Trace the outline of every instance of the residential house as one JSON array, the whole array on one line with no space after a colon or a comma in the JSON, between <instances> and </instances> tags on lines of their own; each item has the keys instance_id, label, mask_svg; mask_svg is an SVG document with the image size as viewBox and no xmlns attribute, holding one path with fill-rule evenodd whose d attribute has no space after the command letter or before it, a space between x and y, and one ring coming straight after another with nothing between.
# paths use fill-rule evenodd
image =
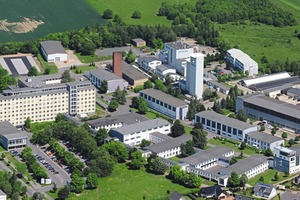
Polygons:
<instances>
[{"instance_id":1,"label":"residential house","mask_svg":"<svg viewBox=\"0 0 300 200\"><path fill-rule=\"evenodd\" d=\"M185 200L185 198L183 196L176 192L173 192L169 198L169 200Z\"/></svg>"},{"instance_id":2,"label":"residential house","mask_svg":"<svg viewBox=\"0 0 300 200\"><path fill-rule=\"evenodd\" d=\"M259 183L256 183L254 190L253 189L254 196L269 199L267 200L271 199L277 195L277 194L276 190L274 186L269 184L261 183L257 182Z\"/></svg>"},{"instance_id":3,"label":"residential house","mask_svg":"<svg viewBox=\"0 0 300 200\"><path fill-rule=\"evenodd\" d=\"M205 187L201 189L201 191L200 196L204 198L213 198L218 200L221 199L225 198L225 195L222 190L221 186L217 185L213 186L207 187Z\"/></svg>"}]
</instances>

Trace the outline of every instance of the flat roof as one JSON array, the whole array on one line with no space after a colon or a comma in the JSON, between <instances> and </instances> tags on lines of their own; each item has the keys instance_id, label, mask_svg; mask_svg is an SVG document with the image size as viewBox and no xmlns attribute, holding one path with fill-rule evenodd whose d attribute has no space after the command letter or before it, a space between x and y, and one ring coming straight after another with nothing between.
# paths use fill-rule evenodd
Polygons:
<instances>
[{"instance_id":1,"label":"flat roof","mask_svg":"<svg viewBox=\"0 0 300 200\"><path fill-rule=\"evenodd\" d=\"M20 131L9 122L7 121L2 121L4 122L0 122L0 134L3 135L14 134L20 132Z\"/></svg>"},{"instance_id":2,"label":"flat roof","mask_svg":"<svg viewBox=\"0 0 300 200\"><path fill-rule=\"evenodd\" d=\"M20 132L11 134L3 134L3 136L7 138L9 140L13 139L28 138L28 137L24 131Z\"/></svg>"},{"instance_id":3,"label":"flat roof","mask_svg":"<svg viewBox=\"0 0 300 200\"><path fill-rule=\"evenodd\" d=\"M217 87L218 87L224 90L230 90L230 87L227 86L223 84L216 82L218 81L213 80L209 80L206 82L208 82L216 86Z\"/></svg>"},{"instance_id":4,"label":"flat roof","mask_svg":"<svg viewBox=\"0 0 300 200\"><path fill-rule=\"evenodd\" d=\"M167 141L167 140L171 140L175 139L165 134L163 134L159 132L153 132L155 133L151 133L151 135L158 137Z\"/></svg>"},{"instance_id":5,"label":"flat roof","mask_svg":"<svg viewBox=\"0 0 300 200\"><path fill-rule=\"evenodd\" d=\"M141 72L136 69L132 66L128 64L124 61L122 61L122 70L123 74L129 77L134 80L148 79L148 77Z\"/></svg>"},{"instance_id":6,"label":"flat roof","mask_svg":"<svg viewBox=\"0 0 300 200\"><path fill-rule=\"evenodd\" d=\"M170 66L163 64L162 64L158 66L157 65L156 69L162 72L169 69L175 69Z\"/></svg>"},{"instance_id":7,"label":"flat roof","mask_svg":"<svg viewBox=\"0 0 300 200\"><path fill-rule=\"evenodd\" d=\"M298 88L291 88L286 91L289 93L291 93L295 95L300 96L300 89Z\"/></svg>"},{"instance_id":8,"label":"flat roof","mask_svg":"<svg viewBox=\"0 0 300 200\"><path fill-rule=\"evenodd\" d=\"M255 84L250 87L254 89L254 90L261 91L272 88L286 85L291 84L293 85L298 84L300 83L300 78L297 76L292 76L294 77L289 77L281 79L270 81L262 83Z\"/></svg>"},{"instance_id":9,"label":"flat roof","mask_svg":"<svg viewBox=\"0 0 300 200\"><path fill-rule=\"evenodd\" d=\"M165 120L160 118L157 118L155 119L144 121L137 123L132 124L118 128L112 129L112 130L121 133L119 134L127 135L133 133L139 132L145 130L151 129L155 127L165 126L171 124L169 122Z\"/></svg>"},{"instance_id":10,"label":"flat roof","mask_svg":"<svg viewBox=\"0 0 300 200\"><path fill-rule=\"evenodd\" d=\"M135 38L133 39L132 40L132 41L137 42L144 42L146 41L140 38Z\"/></svg>"},{"instance_id":11,"label":"flat roof","mask_svg":"<svg viewBox=\"0 0 300 200\"><path fill-rule=\"evenodd\" d=\"M163 102L175 107L185 106L188 105L185 101L182 100L165 93L159 90L153 89L144 89L146 90L142 90L139 92L155 98L156 99Z\"/></svg>"},{"instance_id":12,"label":"flat roof","mask_svg":"<svg viewBox=\"0 0 300 200\"><path fill-rule=\"evenodd\" d=\"M273 136L267 133L255 131L256 132L253 132L247 133L247 137L250 137L266 143L270 144L274 142L281 141L281 140L283 141L284 139L279 137Z\"/></svg>"},{"instance_id":13,"label":"flat roof","mask_svg":"<svg viewBox=\"0 0 300 200\"><path fill-rule=\"evenodd\" d=\"M33 85L37 85L42 86L46 85L46 82L49 81L53 80L57 80L61 79L61 74L48 74L50 75L34 76L31 77L27 76L23 76L18 78L19 81L28 87L31 87Z\"/></svg>"},{"instance_id":14,"label":"flat roof","mask_svg":"<svg viewBox=\"0 0 300 200\"><path fill-rule=\"evenodd\" d=\"M226 51L233 57L243 63L253 63L257 64L258 63L254 61L250 56L239 49L233 48Z\"/></svg>"},{"instance_id":15,"label":"flat roof","mask_svg":"<svg viewBox=\"0 0 300 200\"><path fill-rule=\"evenodd\" d=\"M268 157L261 155L252 155L254 156L250 156L244 159L240 160L236 163L227 167L228 168L221 169L222 174L230 175L234 170L237 174L241 175L246 172L263 163L267 161L268 159Z\"/></svg>"},{"instance_id":16,"label":"flat roof","mask_svg":"<svg viewBox=\"0 0 300 200\"><path fill-rule=\"evenodd\" d=\"M239 130L244 130L249 128L256 127L255 125L249 124L245 122L235 119L231 118L221 114L217 113L213 111L204 111L197 113L196 116L204 117L204 118L218 122L229 126L235 128Z\"/></svg>"},{"instance_id":17,"label":"flat roof","mask_svg":"<svg viewBox=\"0 0 300 200\"><path fill-rule=\"evenodd\" d=\"M282 73L277 73L269 75L264 75L254 78L247 79L245 80L241 80L247 85L245 86L250 86L250 85L262 83L266 82L271 81L282 79L290 77L290 75L286 72L280 72Z\"/></svg>"},{"instance_id":18,"label":"flat roof","mask_svg":"<svg viewBox=\"0 0 300 200\"><path fill-rule=\"evenodd\" d=\"M155 144L145 147L145 149L152 151L150 152L158 153L180 146L180 144L186 143L187 141L191 141L193 136L185 134L184 135L174 138L170 140L165 141L160 143Z\"/></svg>"},{"instance_id":19,"label":"flat roof","mask_svg":"<svg viewBox=\"0 0 300 200\"><path fill-rule=\"evenodd\" d=\"M91 74L92 74L101 80L105 80L107 81L114 80L123 79L119 77L115 74L104 69L96 68L98 69L95 69L88 72Z\"/></svg>"},{"instance_id":20,"label":"flat roof","mask_svg":"<svg viewBox=\"0 0 300 200\"><path fill-rule=\"evenodd\" d=\"M139 57L139 60L142 60L148 63L154 61L159 61L159 59L155 57L151 56L142 56L144 57Z\"/></svg>"},{"instance_id":21,"label":"flat roof","mask_svg":"<svg viewBox=\"0 0 300 200\"><path fill-rule=\"evenodd\" d=\"M93 127L100 127L109 125L118 123L122 123L124 125L129 125L137 123L144 121L147 121L148 119L139 114L132 112L133 113L128 113L126 114L113 116L105 118L101 118L87 121L87 123Z\"/></svg>"},{"instance_id":22,"label":"flat roof","mask_svg":"<svg viewBox=\"0 0 300 200\"><path fill-rule=\"evenodd\" d=\"M168 45L175 49L179 50L180 49L190 49L194 47L192 47L186 43L182 41L177 41L175 42L169 42L164 44L167 45Z\"/></svg>"},{"instance_id":23,"label":"flat roof","mask_svg":"<svg viewBox=\"0 0 300 200\"><path fill-rule=\"evenodd\" d=\"M48 55L51 54L61 53L66 54L66 52L62 45L60 41L48 40L49 41L44 41L40 42L41 45L45 51Z\"/></svg>"},{"instance_id":24,"label":"flat roof","mask_svg":"<svg viewBox=\"0 0 300 200\"><path fill-rule=\"evenodd\" d=\"M252 104L257 106L263 108L278 112L288 116L293 117L297 119L300 119L300 107L297 105L290 104L279 100L268 97L263 94L257 93L253 93L255 94L251 94L243 96L241 96L237 97L243 99L244 102Z\"/></svg>"}]
</instances>

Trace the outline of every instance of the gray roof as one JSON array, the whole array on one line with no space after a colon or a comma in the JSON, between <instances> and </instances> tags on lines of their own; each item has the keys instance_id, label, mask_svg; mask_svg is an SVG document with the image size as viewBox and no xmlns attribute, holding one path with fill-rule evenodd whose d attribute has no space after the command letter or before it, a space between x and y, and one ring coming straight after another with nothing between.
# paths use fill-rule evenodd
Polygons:
<instances>
[{"instance_id":1,"label":"gray roof","mask_svg":"<svg viewBox=\"0 0 300 200\"><path fill-rule=\"evenodd\" d=\"M145 149L152 151L150 152L158 153L172 149L178 147L182 144L192 140L192 136L190 135L184 134L184 135L174 138L170 140L169 140L159 143L145 147Z\"/></svg>"},{"instance_id":2,"label":"gray roof","mask_svg":"<svg viewBox=\"0 0 300 200\"><path fill-rule=\"evenodd\" d=\"M286 91L295 95L300 96L300 89L298 88L290 88L290 89Z\"/></svg>"},{"instance_id":3,"label":"gray roof","mask_svg":"<svg viewBox=\"0 0 300 200\"><path fill-rule=\"evenodd\" d=\"M3 134L8 140L17 139L23 138L27 138L29 137L25 134L27 133L23 131L21 132L9 134Z\"/></svg>"},{"instance_id":4,"label":"gray roof","mask_svg":"<svg viewBox=\"0 0 300 200\"><path fill-rule=\"evenodd\" d=\"M66 54L66 52L62 45L60 41L48 40L50 41L44 41L40 42L40 44L48 55L51 54L59 53L63 53Z\"/></svg>"},{"instance_id":5,"label":"gray roof","mask_svg":"<svg viewBox=\"0 0 300 200\"><path fill-rule=\"evenodd\" d=\"M1 189L0 190L0 195L6 195Z\"/></svg>"},{"instance_id":6,"label":"gray roof","mask_svg":"<svg viewBox=\"0 0 300 200\"><path fill-rule=\"evenodd\" d=\"M140 42L144 42L146 41L140 38L134 38L136 39L133 39L131 40L137 43Z\"/></svg>"},{"instance_id":7,"label":"gray roof","mask_svg":"<svg viewBox=\"0 0 300 200\"><path fill-rule=\"evenodd\" d=\"M122 70L123 74L129 77L134 80L136 80L147 79L146 75L145 75L141 72L136 69L132 66L128 64L124 61L122 61Z\"/></svg>"},{"instance_id":8,"label":"gray roof","mask_svg":"<svg viewBox=\"0 0 300 200\"><path fill-rule=\"evenodd\" d=\"M167 141L167 140L171 140L175 139L165 134L163 134L159 132L153 132L155 133L151 133L151 135L158 137Z\"/></svg>"},{"instance_id":9,"label":"gray roof","mask_svg":"<svg viewBox=\"0 0 300 200\"><path fill-rule=\"evenodd\" d=\"M158 66L157 65L156 69L162 72L169 69L174 69L172 67L164 64L162 64Z\"/></svg>"},{"instance_id":10,"label":"gray roof","mask_svg":"<svg viewBox=\"0 0 300 200\"><path fill-rule=\"evenodd\" d=\"M169 199L170 200L184 200L185 198L183 196L176 192L173 192Z\"/></svg>"},{"instance_id":11,"label":"gray roof","mask_svg":"<svg viewBox=\"0 0 300 200\"><path fill-rule=\"evenodd\" d=\"M300 146L298 145L296 145L291 147L288 149L295 151L297 156L300 156Z\"/></svg>"},{"instance_id":12,"label":"gray roof","mask_svg":"<svg viewBox=\"0 0 300 200\"><path fill-rule=\"evenodd\" d=\"M155 57L151 56L152 57L145 56L144 57L140 57L139 59L144 61L148 63L154 61L159 61L159 59Z\"/></svg>"},{"instance_id":13,"label":"gray roof","mask_svg":"<svg viewBox=\"0 0 300 200\"><path fill-rule=\"evenodd\" d=\"M141 122L143 121L147 121L148 119L136 113L132 112L133 113L129 113L121 115L113 116L105 118L101 118L87 121L88 124L95 128L105 126L114 124L121 123L124 125L129 125Z\"/></svg>"},{"instance_id":14,"label":"gray roof","mask_svg":"<svg viewBox=\"0 0 300 200\"><path fill-rule=\"evenodd\" d=\"M247 133L247 137L250 137L266 143L269 144L273 143L274 142L281 141L285 140L282 138L278 138L280 137L273 136L267 133L255 131L256 132L253 132Z\"/></svg>"},{"instance_id":15,"label":"gray roof","mask_svg":"<svg viewBox=\"0 0 300 200\"><path fill-rule=\"evenodd\" d=\"M286 191L285 193L281 194L280 199L283 200L300 200L300 192L296 192Z\"/></svg>"},{"instance_id":16,"label":"gray roof","mask_svg":"<svg viewBox=\"0 0 300 200\"><path fill-rule=\"evenodd\" d=\"M192 155L188 157L182 159L179 161L193 165L196 165L202 163L211 159L222 157L227 153L228 153L234 150L231 149L226 147L220 146L215 146L217 147L213 147L206 150L199 150L199 152Z\"/></svg>"},{"instance_id":17,"label":"gray roof","mask_svg":"<svg viewBox=\"0 0 300 200\"><path fill-rule=\"evenodd\" d=\"M119 77L113 73L108 71L104 69L96 68L98 69L90 70L92 71L88 72L92 74L101 80L105 80L107 81L114 80L123 79Z\"/></svg>"},{"instance_id":18,"label":"gray roof","mask_svg":"<svg viewBox=\"0 0 300 200\"><path fill-rule=\"evenodd\" d=\"M121 134L125 135L138 132L145 130L146 130L162 126L170 125L170 123L169 122L165 120L160 118L157 118L155 119L144 121L137 123L125 126L118 128L112 130Z\"/></svg>"},{"instance_id":19,"label":"gray roof","mask_svg":"<svg viewBox=\"0 0 300 200\"><path fill-rule=\"evenodd\" d=\"M211 80L207 81L216 87L221 88L221 89L227 91L225 90L230 90L230 87L227 86L223 84L219 83L218 82L213 80Z\"/></svg>"},{"instance_id":20,"label":"gray roof","mask_svg":"<svg viewBox=\"0 0 300 200\"><path fill-rule=\"evenodd\" d=\"M293 87L293 84L286 84L284 85L279 86L275 87L274 87L267 89L266 88L263 92L266 94L268 94L272 92L280 90L281 91L282 90L286 90Z\"/></svg>"},{"instance_id":21,"label":"gray roof","mask_svg":"<svg viewBox=\"0 0 300 200\"><path fill-rule=\"evenodd\" d=\"M253 200L253 198L245 196L240 195L236 195L234 199L235 200Z\"/></svg>"},{"instance_id":22,"label":"gray roof","mask_svg":"<svg viewBox=\"0 0 300 200\"><path fill-rule=\"evenodd\" d=\"M224 115L217 113L213 111L204 111L196 114L196 116L200 116L205 118L211 120L218 122L222 124L224 124L237 129L240 130L244 130L249 128L256 127L255 125L252 125L242 121L228 117Z\"/></svg>"},{"instance_id":23,"label":"gray roof","mask_svg":"<svg viewBox=\"0 0 300 200\"><path fill-rule=\"evenodd\" d=\"M4 122L0 122L0 133L1 135L5 135L19 133L20 131L9 122L7 121L2 121Z\"/></svg>"},{"instance_id":24,"label":"gray roof","mask_svg":"<svg viewBox=\"0 0 300 200\"><path fill-rule=\"evenodd\" d=\"M177 42L173 42L165 43L170 46L171 46L176 49L186 49L191 48L187 43L180 41L175 41Z\"/></svg>"},{"instance_id":25,"label":"gray roof","mask_svg":"<svg viewBox=\"0 0 300 200\"><path fill-rule=\"evenodd\" d=\"M219 171L223 174L225 174L230 175L234 170L237 174L241 175L259 165L267 161L268 159L267 157L260 155L255 155L248 157L242 160L241 160L234 164L227 167Z\"/></svg>"},{"instance_id":26,"label":"gray roof","mask_svg":"<svg viewBox=\"0 0 300 200\"><path fill-rule=\"evenodd\" d=\"M274 186L269 184L261 183L257 182L259 183L256 183L254 190L253 189L254 195L264 197L269 197L269 196L271 193L274 188L275 190L275 187Z\"/></svg>"},{"instance_id":27,"label":"gray roof","mask_svg":"<svg viewBox=\"0 0 300 200\"><path fill-rule=\"evenodd\" d=\"M282 79L260 83L252 85L251 87L258 91L260 91L275 87L282 86L288 84L293 84L291 85L299 84L300 82L300 78L297 76L292 76L294 77L290 77Z\"/></svg>"},{"instance_id":28,"label":"gray roof","mask_svg":"<svg viewBox=\"0 0 300 200\"><path fill-rule=\"evenodd\" d=\"M49 74L51 75L34 76L31 77L27 76L23 76L18 78L19 82L20 82L28 87L30 87L34 85L42 86L46 85L46 81L57 80L61 79L61 74Z\"/></svg>"},{"instance_id":29,"label":"gray roof","mask_svg":"<svg viewBox=\"0 0 300 200\"><path fill-rule=\"evenodd\" d=\"M255 93L253 94L237 97L243 99L243 101L257 106L262 108L272 110L285 115L293 117L297 119L300 119L300 107L296 105L291 104L275 99L266 96L263 94Z\"/></svg>"},{"instance_id":30,"label":"gray roof","mask_svg":"<svg viewBox=\"0 0 300 200\"><path fill-rule=\"evenodd\" d=\"M181 100L163 92L159 90L153 89L144 89L146 90L142 90L139 92L155 98L156 99L163 102L175 107L185 106L188 105L187 103L182 100Z\"/></svg>"}]
</instances>

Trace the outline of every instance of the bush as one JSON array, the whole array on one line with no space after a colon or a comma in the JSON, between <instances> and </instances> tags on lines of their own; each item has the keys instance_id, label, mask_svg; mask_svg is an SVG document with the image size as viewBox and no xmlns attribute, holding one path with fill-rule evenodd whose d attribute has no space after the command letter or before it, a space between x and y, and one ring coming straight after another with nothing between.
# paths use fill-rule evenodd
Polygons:
<instances>
[{"instance_id":1,"label":"bush","mask_svg":"<svg viewBox=\"0 0 300 200\"><path fill-rule=\"evenodd\" d=\"M132 15L132 18L136 19L140 19L141 17L141 12L139 11L134 11Z\"/></svg>"},{"instance_id":2,"label":"bush","mask_svg":"<svg viewBox=\"0 0 300 200\"><path fill-rule=\"evenodd\" d=\"M141 86L137 86L134 88L134 92L137 93L145 88L144 87L142 84Z\"/></svg>"}]
</instances>

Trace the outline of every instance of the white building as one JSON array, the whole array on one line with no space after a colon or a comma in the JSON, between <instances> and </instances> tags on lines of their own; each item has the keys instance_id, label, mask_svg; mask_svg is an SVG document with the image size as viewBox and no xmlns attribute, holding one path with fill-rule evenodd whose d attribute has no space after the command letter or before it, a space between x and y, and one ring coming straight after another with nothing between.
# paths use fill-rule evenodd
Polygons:
<instances>
[{"instance_id":1,"label":"white building","mask_svg":"<svg viewBox=\"0 0 300 200\"><path fill-rule=\"evenodd\" d=\"M203 77L204 63L204 59L205 55L201 53L195 53L190 55L190 58L187 64L187 68L186 85L186 89L189 93L190 95L195 96L198 98L202 98L203 90Z\"/></svg>"},{"instance_id":2,"label":"white building","mask_svg":"<svg viewBox=\"0 0 300 200\"><path fill-rule=\"evenodd\" d=\"M293 174L299 172L300 170L300 148L298 147L287 148L279 146L274 148L274 157L273 168L279 171L284 172L288 172L289 174Z\"/></svg>"},{"instance_id":3,"label":"white building","mask_svg":"<svg viewBox=\"0 0 300 200\"><path fill-rule=\"evenodd\" d=\"M173 119L181 119L181 120L185 119L188 111L188 104L182 100L179 99L158 90L152 89L146 89L139 92L139 95L145 99L147 103L148 107L149 107Z\"/></svg>"},{"instance_id":4,"label":"white building","mask_svg":"<svg viewBox=\"0 0 300 200\"><path fill-rule=\"evenodd\" d=\"M264 83L273 81L277 80L281 80L286 79L292 77L286 72L280 72L282 73L278 73L267 75L265 75L254 78L243 80L241 82L242 85L248 87L250 87L252 85Z\"/></svg>"},{"instance_id":5,"label":"white building","mask_svg":"<svg viewBox=\"0 0 300 200\"><path fill-rule=\"evenodd\" d=\"M277 194L275 186L269 184L261 183L257 182L253 191L254 194L253 195L257 197L261 197L263 199L267 199L269 200L274 198ZM291 198L290 200L292 200Z\"/></svg>"},{"instance_id":6,"label":"white building","mask_svg":"<svg viewBox=\"0 0 300 200\"><path fill-rule=\"evenodd\" d=\"M169 134L170 132L170 123L167 121L160 118L156 118L158 119L149 120L125 126L119 127L121 128L112 129L110 133L111 136L116 137L122 142L131 146L139 145L143 139L150 140L150 134L154 132L159 132L163 134Z\"/></svg>"},{"instance_id":7,"label":"white building","mask_svg":"<svg viewBox=\"0 0 300 200\"><path fill-rule=\"evenodd\" d=\"M234 49L229 49L226 53L226 61L230 63L232 66L238 70L245 72L248 71L250 76L252 76L258 74L258 64L246 54L240 50L238 49L232 48Z\"/></svg>"},{"instance_id":8,"label":"white building","mask_svg":"<svg viewBox=\"0 0 300 200\"><path fill-rule=\"evenodd\" d=\"M49 40L51 41L44 41L40 42L41 50L41 52L47 62L62 62L67 61L67 54L60 41L55 41Z\"/></svg>"},{"instance_id":9,"label":"white building","mask_svg":"<svg viewBox=\"0 0 300 200\"><path fill-rule=\"evenodd\" d=\"M164 78L169 74L174 74L176 73L176 69L170 67L166 65L162 64L162 65L157 66L155 72L160 78Z\"/></svg>"},{"instance_id":10,"label":"white building","mask_svg":"<svg viewBox=\"0 0 300 200\"><path fill-rule=\"evenodd\" d=\"M228 137L235 140L241 141L245 141L246 135L248 133L252 132L257 131L258 127L236 119L230 118L226 116L220 114L213 111L202 111L204 112L200 112L195 115L195 123L201 123L203 127L203 129L213 132L225 137Z\"/></svg>"},{"instance_id":11,"label":"white building","mask_svg":"<svg viewBox=\"0 0 300 200\"><path fill-rule=\"evenodd\" d=\"M138 63L140 67L147 71L155 70L157 66L161 65L162 63L158 58L152 57L139 57L138 59Z\"/></svg>"},{"instance_id":12,"label":"white building","mask_svg":"<svg viewBox=\"0 0 300 200\"><path fill-rule=\"evenodd\" d=\"M247 143L248 145L256 147L260 149L265 150L269 148L273 151L274 151L274 148L280 146L284 146L284 140L285 139L274 136L271 135L263 132L256 132L258 131L247 133L246 138Z\"/></svg>"},{"instance_id":13,"label":"white building","mask_svg":"<svg viewBox=\"0 0 300 200\"><path fill-rule=\"evenodd\" d=\"M159 53L159 60L163 61L162 62L162 63L170 65L174 67L176 67L176 60L178 59L187 58L192 54L194 53L194 48L190 46L182 41L179 41L175 42L165 43L164 48L164 50Z\"/></svg>"},{"instance_id":14,"label":"white building","mask_svg":"<svg viewBox=\"0 0 300 200\"><path fill-rule=\"evenodd\" d=\"M153 154L160 157L164 158L168 158L176 156L181 154L181 144L185 144L187 141L191 141L193 136L185 134L181 136L174 138L167 136L168 137L160 136L164 134L151 133L150 136L153 142L154 137L156 142L157 141L160 140L157 138L161 138L162 141L152 145L145 147L145 149L149 150ZM156 134L155 135L153 138L152 134Z\"/></svg>"},{"instance_id":15,"label":"white building","mask_svg":"<svg viewBox=\"0 0 300 200\"><path fill-rule=\"evenodd\" d=\"M0 200L7 200L7 196L1 189L0 192Z\"/></svg>"}]
</instances>

